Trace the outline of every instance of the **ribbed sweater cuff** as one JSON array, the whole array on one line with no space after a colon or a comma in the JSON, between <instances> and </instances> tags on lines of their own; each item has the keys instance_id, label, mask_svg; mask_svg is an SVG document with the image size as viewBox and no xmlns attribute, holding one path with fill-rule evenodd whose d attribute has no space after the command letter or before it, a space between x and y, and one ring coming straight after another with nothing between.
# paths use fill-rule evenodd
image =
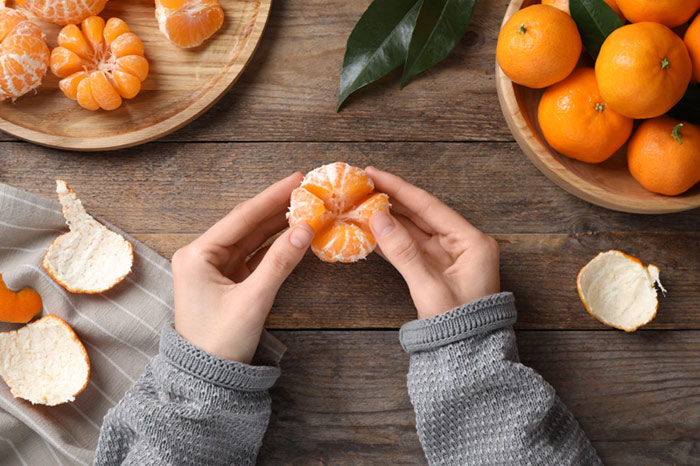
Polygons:
<instances>
[{"instance_id":1,"label":"ribbed sweater cuff","mask_svg":"<svg viewBox=\"0 0 700 466\"><path fill-rule=\"evenodd\" d=\"M169 363L181 370L204 381L221 387L248 392L267 390L275 383L280 374L279 368L271 366L253 366L220 358L205 351L192 344L180 336L174 328L167 326L162 331L160 343L160 354Z\"/></svg>"},{"instance_id":2,"label":"ribbed sweater cuff","mask_svg":"<svg viewBox=\"0 0 700 466\"><path fill-rule=\"evenodd\" d=\"M502 292L472 301L443 314L429 318L414 320L403 325L400 330L400 339L403 349L408 353L429 350L467 338L471 336L513 324L516 320L516 312L513 293L507 292Z\"/></svg>"}]
</instances>

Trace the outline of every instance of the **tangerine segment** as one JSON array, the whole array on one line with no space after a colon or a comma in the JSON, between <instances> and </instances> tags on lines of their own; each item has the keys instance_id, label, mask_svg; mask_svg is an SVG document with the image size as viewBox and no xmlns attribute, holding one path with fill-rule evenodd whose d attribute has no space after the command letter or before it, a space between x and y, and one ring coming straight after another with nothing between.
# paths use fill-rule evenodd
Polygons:
<instances>
[{"instance_id":1,"label":"tangerine segment","mask_svg":"<svg viewBox=\"0 0 700 466\"><path fill-rule=\"evenodd\" d=\"M218 0L156 0L156 18L159 24L159 28L166 38L179 47L190 48L199 46L221 28L224 18L224 12L220 5Z\"/></svg>"},{"instance_id":2,"label":"tangerine segment","mask_svg":"<svg viewBox=\"0 0 700 466\"><path fill-rule=\"evenodd\" d=\"M337 222L315 237L311 247L313 252L322 260L326 262L340 262L349 263L364 259L367 255L373 251L376 246L376 241L371 233L356 225Z\"/></svg>"},{"instance_id":3,"label":"tangerine segment","mask_svg":"<svg viewBox=\"0 0 700 466\"><path fill-rule=\"evenodd\" d=\"M299 223L304 222L310 225L315 232L320 231L333 220L333 216L331 212L327 210L322 200L307 190L300 188L296 188L292 193L290 205L294 207L290 209L288 216L289 223L293 225Z\"/></svg>"},{"instance_id":4,"label":"tangerine segment","mask_svg":"<svg viewBox=\"0 0 700 466\"><path fill-rule=\"evenodd\" d=\"M302 183L302 187L321 199L330 210L336 212L343 212L370 194L374 189L374 183L365 172L359 168L348 165L342 162L336 162L319 168L307 174Z\"/></svg>"},{"instance_id":5,"label":"tangerine segment","mask_svg":"<svg viewBox=\"0 0 700 466\"><path fill-rule=\"evenodd\" d=\"M61 30L58 37L59 46L52 51L50 63L53 73L63 79L59 82L59 86L66 96L77 101L83 108L94 110L101 108L105 110L113 110L122 105L122 99L131 99L141 91L141 83L148 77L149 67L148 62L144 57L144 46L140 39L130 31L128 25L120 18L111 18L106 22L101 18L94 16L85 19L80 26L68 25Z\"/></svg>"},{"instance_id":6,"label":"tangerine segment","mask_svg":"<svg viewBox=\"0 0 700 466\"><path fill-rule=\"evenodd\" d=\"M49 64L49 50L43 35L39 27L29 21L23 13L9 8L0 7L0 102L9 99L15 99L37 88L41 83Z\"/></svg>"},{"instance_id":7,"label":"tangerine segment","mask_svg":"<svg viewBox=\"0 0 700 466\"><path fill-rule=\"evenodd\" d=\"M338 162L317 168L306 175L300 186L293 191L291 197L290 209L287 215L290 225L295 225L303 222L308 224L314 229L315 237L312 243L312 251L322 260L328 262L354 262L364 258L376 248L376 242L370 230L369 221L374 213L380 211L388 212L390 207L388 195L381 193L375 193L373 181L361 169Z\"/></svg>"},{"instance_id":8,"label":"tangerine segment","mask_svg":"<svg viewBox=\"0 0 700 466\"><path fill-rule=\"evenodd\" d=\"M43 21L60 25L75 24L80 22L86 18L100 13L105 7L107 0L16 0L18 7L28 11L35 16Z\"/></svg>"}]
</instances>

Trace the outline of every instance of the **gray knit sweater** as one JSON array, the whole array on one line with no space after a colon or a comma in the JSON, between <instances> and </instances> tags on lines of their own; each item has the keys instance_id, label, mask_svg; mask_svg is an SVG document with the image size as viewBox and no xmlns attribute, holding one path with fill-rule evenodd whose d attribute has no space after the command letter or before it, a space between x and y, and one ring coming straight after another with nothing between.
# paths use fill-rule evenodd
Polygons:
<instances>
[{"instance_id":1,"label":"gray knit sweater","mask_svg":"<svg viewBox=\"0 0 700 466\"><path fill-rule=\"evenodd\" d=\"M464 305L437 317L409 322L400 329L402 347L411 354L407 388L416 413L418 435L430 465L515 465L560 466L571 465L594 466L603 464L576 421L556 395L552 387L535 372L519 363L512 326L516 316L512 293L499 293ZM140 379L105 417L95 459L95 465L251 465L255 463L270 416L270 399L267 391L280 375L277 367L247 365L220 359L197 348L183 339L170 327L162 333L160 352L149 364Z\"/></svg>"}]
</instances>

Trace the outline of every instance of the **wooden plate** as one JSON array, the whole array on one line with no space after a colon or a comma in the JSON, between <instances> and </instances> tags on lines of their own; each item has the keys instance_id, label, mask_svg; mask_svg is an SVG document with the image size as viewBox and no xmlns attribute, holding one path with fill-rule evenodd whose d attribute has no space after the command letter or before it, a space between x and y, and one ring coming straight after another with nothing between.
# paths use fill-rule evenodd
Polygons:
<instances>
[{"instance_id":1,"label":"wooden plate","mask_svg":"<svg viewBox=\"0 0 700 466\"><path fill-rule=\"evenodd\" d=\"M132 146L159 138L187 124L208 109L235 83L256 50L269 14L271 0L220 0L226 15L224 25L216 34L201 46L193 49L179 49L168 41L160 32L154 14L154 0L110 0L101 15L106 19L117 16L124 19L144 43L147 57L151 65L149 77L144 81L141 93L113 112L84 110L74 101L67 99L58 88L58 79L49 71L37 93L25 95L14 103L0 103L0 129L17 137L39 144L62 149L83 150L109 150ZM60 27L37 21L46 35L50 49L54 47Z\"/></svg>"},{"instance_id":2,"label":"wooden plate","mask_svg":"<svg viewBox=\"0 0 700 466\"><path fill-rule=\"evenodd\" d=\"M592 203L610 209L632 213L655 214L676 212L700 207L700 183L683 195L672 197L664 196L647 191L631 176L627 168L626 155L626 145L609 159L601 164L590 164L571 159L560 154L548 145L541 133L537 120L537 109L543 90L530 89L514 83L508 79L496 62L496 76L497 90L501 107L510 130L523 151L533 164L553 182L573 195ZM504 18L504 22L519 9L538 2L534 0L512 0L509 5Z\"/></svg>"}]
</instances>

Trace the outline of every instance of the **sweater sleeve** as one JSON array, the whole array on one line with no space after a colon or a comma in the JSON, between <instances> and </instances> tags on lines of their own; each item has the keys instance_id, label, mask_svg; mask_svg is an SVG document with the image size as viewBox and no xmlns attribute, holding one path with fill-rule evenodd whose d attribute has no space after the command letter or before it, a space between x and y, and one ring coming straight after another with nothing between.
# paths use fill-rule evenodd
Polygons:
<instances>
[{"instance_id":1,"label":"sweater sleeve","mask_svg":"<svg viewBox=\"0 0 700 466\"><path fill-rule=\"evenodd\" d=\"M418 434L429 465L476 465L603 466L599 457L577 422L555 393L554 389L536 372L520 363L512 325L517 318L512 293L499 293L469 303L442 315L407 323L400 330L401 345L410 355L408 382L409 395L415 410Z\"/></svg>"},{"instance_id":2,"label":"sweater sleeve","mask_svg":"<svg viewBox=\"0 0 700 466\"><path fill-rule=\"evenodd\" d=\"M95 465L254 465L270 418L271 404L267 390L274 384L280 373L277 366L252 366L219 358L200 349L183 339L173 328L169 327L162 332L159 353L150 361L141 377L118 404L105 415L95 458Z\"/></svg>"}]
</instances>

